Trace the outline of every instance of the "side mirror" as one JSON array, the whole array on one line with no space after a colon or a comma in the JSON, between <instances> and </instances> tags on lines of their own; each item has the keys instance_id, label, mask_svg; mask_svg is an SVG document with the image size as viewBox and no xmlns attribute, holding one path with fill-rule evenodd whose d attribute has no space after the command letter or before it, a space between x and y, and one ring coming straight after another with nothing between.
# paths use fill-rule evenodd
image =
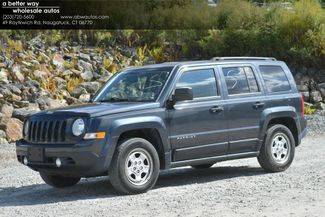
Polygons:
<instances>
[{"instance_id":1,"label":"side mirror","mask_svg":"<svg viewBox=\"0 0 325 217\"><path fill-rule=\"evenodd\" d=\"M174 95L173 100L176 102L180 101L193 100L193 93L192 88L188 87L182 87L184 88L179 88L175 89L175 91Z\"/></svg>"}]
</instances>

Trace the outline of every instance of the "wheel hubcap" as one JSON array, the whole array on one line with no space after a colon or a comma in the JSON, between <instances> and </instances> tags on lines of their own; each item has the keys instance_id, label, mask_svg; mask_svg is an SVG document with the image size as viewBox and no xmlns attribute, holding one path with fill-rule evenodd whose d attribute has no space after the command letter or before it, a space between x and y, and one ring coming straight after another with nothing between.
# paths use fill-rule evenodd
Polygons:
<instances>
[{"instance_id":1,"label":"wheel hubcap","mask_svg":"<svg viewBox=\"0 0 325 217\"><path fill-rule=\"evenodd\" d=\"M126 159L125 166L125 170L126 176L131 183L135 185L142 185L146 183L147 183L151 176L153 167L152 164L152 159L149 153L145 150L141 148L133 150Z\"/></svg>"},{"instance_id":2,"label":"wheel hubcap","mask_svg":"<svg viewBox=\"0 0 325 217\"><path fill-rule=\"evenodd\" d=\"M283 163L287 161L289 155L290 149L290 141L286 135L282 133L278 133L273 137L271 150L272 152L272 156L275 161L279 163Z\"/></svg>"}]
</instances>

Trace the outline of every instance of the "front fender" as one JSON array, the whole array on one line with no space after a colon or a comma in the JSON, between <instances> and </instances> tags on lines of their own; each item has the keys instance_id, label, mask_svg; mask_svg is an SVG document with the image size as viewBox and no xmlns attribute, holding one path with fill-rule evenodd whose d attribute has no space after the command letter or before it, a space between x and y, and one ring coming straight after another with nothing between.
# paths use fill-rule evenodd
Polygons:
<instances>
[{"instance_id":1,"label":"front fender","mask_svg":"<svg viewBox=\"0 0 325 217\"><path fill-rule=\"evenodd\" d=\"M164 122L160 117L154 116L145 116L143 117L136 117L124 118L118 119L113 121L108 131L110 136L109 143L106 147L102 150L105 157L105 165L109 166L117 145L120 135L124 132L132 130L143 129L155 129L159 132L161 139L163 145L164 153L170 152L170 145L168 139L167 130L166 126Z\"/></svg>"}]
</instances>

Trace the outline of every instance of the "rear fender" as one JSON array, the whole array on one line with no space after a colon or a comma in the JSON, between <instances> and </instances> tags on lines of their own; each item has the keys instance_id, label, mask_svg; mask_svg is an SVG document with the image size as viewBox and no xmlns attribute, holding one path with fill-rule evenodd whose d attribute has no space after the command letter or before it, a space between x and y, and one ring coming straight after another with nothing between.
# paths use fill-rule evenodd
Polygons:
<instances>
[{"instance_id":1,"label":"rear fender","mask_svg":"<svg viewBox=\"0 0 325 217\"><path fill-rule=\"evenodd\" d=\"M293 119L295 123L298 130L298 133L300 133L299 130L300 128L297 113L295 108L291 106L280 106L278 107L274 107L266 109L262 112L261 116L259 137L260 143L258 149L259 151L259 149L262 144L264 140L268 125L272 119L277 118L288 118L288 117Z\"/></svg>"}]
</instances>

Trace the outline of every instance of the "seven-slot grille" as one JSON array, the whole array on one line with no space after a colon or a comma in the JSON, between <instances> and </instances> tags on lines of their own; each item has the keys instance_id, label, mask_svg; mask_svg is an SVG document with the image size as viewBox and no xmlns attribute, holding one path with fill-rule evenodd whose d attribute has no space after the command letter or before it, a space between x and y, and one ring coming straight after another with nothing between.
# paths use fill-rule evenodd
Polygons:
<instances>
[{"instance_id":1,"label":"seven-slot grille","mask_svg":"<svg viewBox=\"0 0 325 217\"><path fill-rule=\"evenodd\" d=\"M39 121L30 121L28 129L28 133L26 136L26 140L31 142L38 143L44 142L47 143L65 142L65 137L67 121L65 120L56 120L52 121L46 120L41 120Z\"/></svg>"}]
</instances>

